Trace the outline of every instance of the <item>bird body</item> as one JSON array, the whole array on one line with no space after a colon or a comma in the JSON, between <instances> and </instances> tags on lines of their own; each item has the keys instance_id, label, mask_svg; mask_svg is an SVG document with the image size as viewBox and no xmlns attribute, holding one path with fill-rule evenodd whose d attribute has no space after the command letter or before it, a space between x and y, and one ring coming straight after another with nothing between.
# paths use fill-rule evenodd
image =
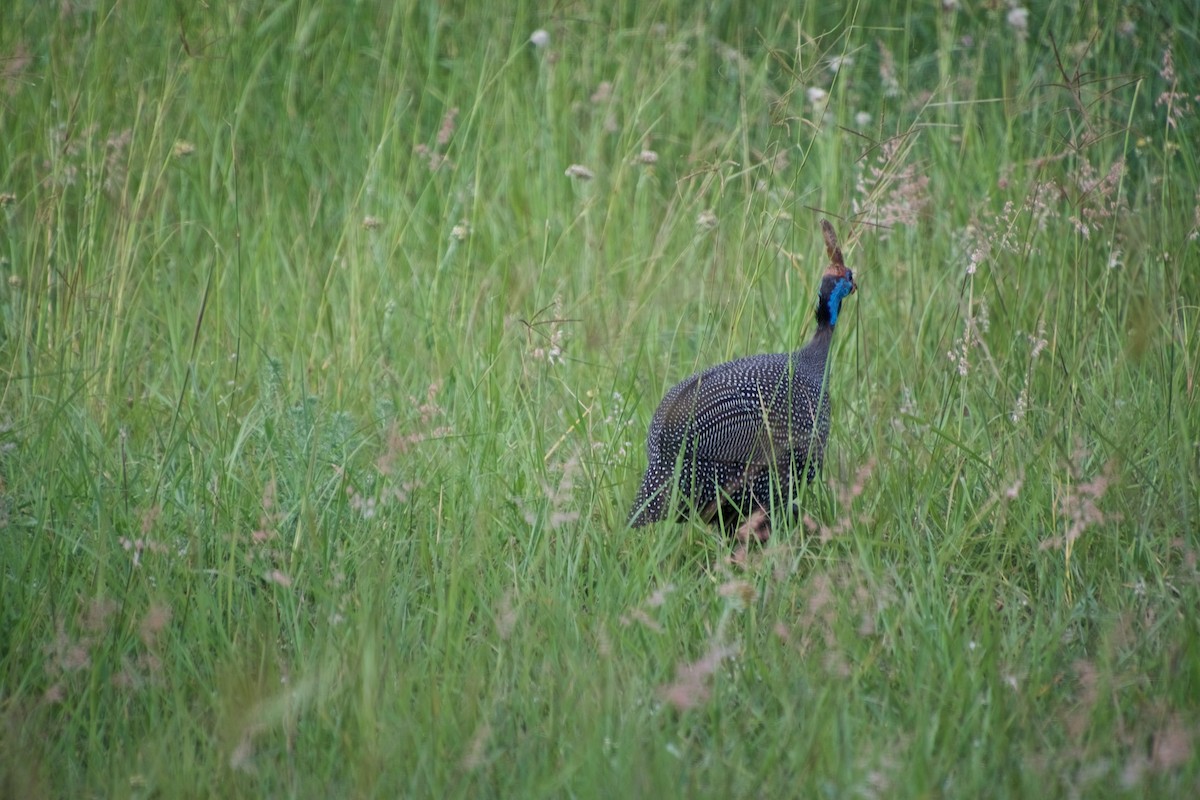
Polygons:
<instances>
[{"instance_id":1,"label":"bird body","mask_svg":"<svg viewBox=\"0 0 1200 800\"><path fill-rule=\"evenodd\" d=\"M629 518L633 528L672 518L682 522L696 512L703 520L727 527L758 513L760 519L754 532L763 539L768 508L788 502L793 481L812 480L821 468L830 425L831 406L825 383L830 345L842 300L856 290L852 272L846 268L831 225L821 221L831 264L823 277L817 307L817 331L800 351L750 356L714 366L679 383L666 394L652 418L647 437L648 466Z\"/></svg>"}]
</instances>

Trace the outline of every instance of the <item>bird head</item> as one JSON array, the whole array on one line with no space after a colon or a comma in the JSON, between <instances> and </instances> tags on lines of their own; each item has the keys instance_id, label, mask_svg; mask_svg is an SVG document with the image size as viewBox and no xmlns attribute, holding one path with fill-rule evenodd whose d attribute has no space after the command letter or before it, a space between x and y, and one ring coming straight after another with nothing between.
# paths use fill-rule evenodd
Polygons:
<instances>
[{"instance_id":1,"label":"bird head","mask_svg":"<svg viewBox=\"0 0 1200 800\"><path fill-rule=\"evenodd\" d=\"M836 323L842 300L855 292L857 287L852 271L846 267L836 234L831 224L823 219L821 225L830 262L821 282L817 311L818 325L833 327Z\"/></svg>"}]
</instances>

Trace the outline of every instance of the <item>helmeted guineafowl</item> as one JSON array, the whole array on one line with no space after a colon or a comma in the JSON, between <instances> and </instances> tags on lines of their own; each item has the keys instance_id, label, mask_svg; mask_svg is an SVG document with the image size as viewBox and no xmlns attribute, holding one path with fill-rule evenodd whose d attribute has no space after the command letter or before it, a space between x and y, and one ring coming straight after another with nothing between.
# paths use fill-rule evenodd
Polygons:
<instances>
[{"instance_id":1,"label":"helmeted guineafowl","mask_svg":"<svg viewBox=\"0 0 1200 800\"><path fill-rule=\"evenodd\" d=\"M633 528L674 517L682 522L696 512L707 522L717 522L727 530L735 530L743 543L752 534L764 541L769 534L768 508L788 500L792 480L812 479L820 469L830 425L830 403L825 384L828 351L843 299L857 290L852 271L846 268L833 227L823 219L821 223L830 263L821 281L816 311L817 331L800 351L746 357L712 367L677 384L665 396L652 418L647 437L648 466L629 518Z\"/></svg>"}]
</instances>

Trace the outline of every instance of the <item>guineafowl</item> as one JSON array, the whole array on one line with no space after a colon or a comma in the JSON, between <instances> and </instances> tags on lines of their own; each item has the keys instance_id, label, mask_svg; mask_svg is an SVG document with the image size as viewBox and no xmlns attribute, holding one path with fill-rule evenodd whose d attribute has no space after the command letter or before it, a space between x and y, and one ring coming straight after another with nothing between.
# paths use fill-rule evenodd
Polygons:
<instances>
[{"instance_id":1,"label":"guineafowl","mask_svg":"<svg viewBox=\"0 0 1200 800\"><path fill-rule=\"evenodd\" d=\"M788 502L792 480L812 480L820 469L830 425L830 403L825 382L828 352L843 300L857 289L851 269L846 268L833 227L823 219L821 223L830 263L821 281L816 311L817 330L806 346L796 352L749 356L712 367L677 384L665 396L652 418L647 439L648 466L628 521L633 528L672 518L682 522L694 514L735 534L743 546L751 535L764 542L770 533L768 509Z\"/></svg>"}]
</instances>

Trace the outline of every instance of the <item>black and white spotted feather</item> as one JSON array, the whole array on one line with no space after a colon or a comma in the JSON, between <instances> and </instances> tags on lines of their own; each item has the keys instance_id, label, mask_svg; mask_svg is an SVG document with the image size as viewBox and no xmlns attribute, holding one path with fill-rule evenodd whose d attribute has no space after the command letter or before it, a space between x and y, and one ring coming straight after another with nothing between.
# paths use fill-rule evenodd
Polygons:
<instances>
[{"instance_id":1,"label":"black and white spotted feather","mask_svg":"<svg viewBox=\"0 0 1200 800\"><path fill-rule=\"evenodd\" d=\"M797 352L756 355L714 366L679 383L666 394L652 418L647 437L648 467L630 513L630 525L636 527L667 519L685 520L695 513L725 526L739 521L753 511L786 502L794 482L812 479L820 470L830 426L831 405L825 382L830 344L842 300L856 289L852 272L845 267L832 228L822 220L831 265L823 277L817 307L817 330L810 342Z\"/></svg>"}]
</instances>

